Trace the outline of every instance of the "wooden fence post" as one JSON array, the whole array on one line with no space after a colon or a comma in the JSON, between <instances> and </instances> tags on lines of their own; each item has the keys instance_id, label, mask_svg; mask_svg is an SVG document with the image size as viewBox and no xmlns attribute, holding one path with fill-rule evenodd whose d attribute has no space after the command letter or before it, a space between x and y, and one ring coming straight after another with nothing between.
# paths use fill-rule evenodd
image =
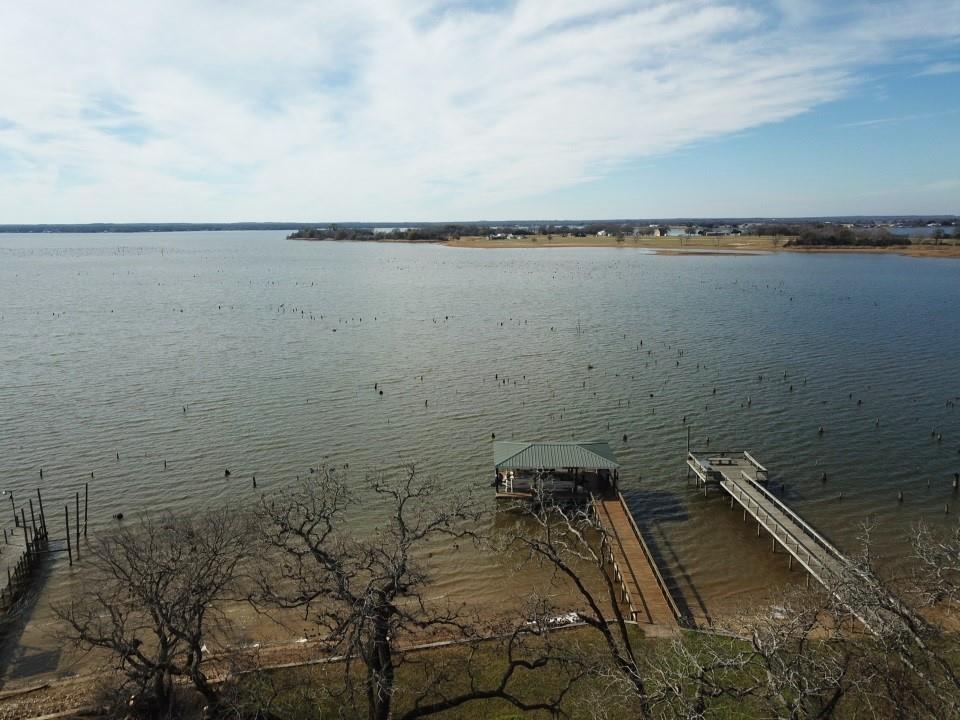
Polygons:
<instances>
[{"instance_id":1,"label":"wooden fence post","mask_svg":"<svg viewBox=\"0 0 960 720\"><path fill-rule=\"evenodd\" d=\"M39 510L40 514L41 524L43 532L45 539L48 538L47 527L45 521L45 514L42 502L42 498L41 493L39 487L37 490Z\"/></svg>"},{"instance_id":2,"label":"wooden fence post","mask_svg":"<svg viewBox=\"0 0 960 720\"><path fill-rule=\"evenodd\" d=\"M69 563L72 568L73 562L73 557L71 545L69 522L69 505L65 505L65 514L66 536L68 548L68 553Z\"/></svg>"}]
</instances>

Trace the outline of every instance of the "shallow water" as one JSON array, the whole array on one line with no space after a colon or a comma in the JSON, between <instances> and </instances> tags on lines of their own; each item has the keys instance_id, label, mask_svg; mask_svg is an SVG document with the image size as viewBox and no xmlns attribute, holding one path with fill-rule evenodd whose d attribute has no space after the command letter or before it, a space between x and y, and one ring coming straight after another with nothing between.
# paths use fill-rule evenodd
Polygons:
<instances>
[{"instance_id":1,"label":"shallow water","mask_svg":"<svg viewBox=\"0 0 960 720\"><path fill-rule=\"evenodd\" d=\"M0 485L21 502L41 488L53 535L62 535L62 508L90 482L90 532L109 526L114 515L253 500L252 474L266 491L323 462L356 472L413 461L456 494L471 489L490 507L491 432L501 439L606 439L623 463L621 484L676 593L699 616L714 616L783 583L802 580L716 493L705 499L684 483L687 428L696 447L750 449L786 487L785 499L844 549L855 549L859 523L872 516L879 549L890 561L904 554L904 534L922 518L941 526L960 510L950 479L960 468L960 413L946 402L960 395L960 261L853 255L660 256L629 248L480 250L421 245L287 242L280 232L0 235ZM460 550L444 546L436 551L438 591L492 604L502 600L513 565L508 559L478 555L465 564ZM43 604L71 592L73 574L62 556L52 570L34 624L45 624ZM0 524L13 525L7 497L0 497Z\"/></svg>"}]
</instances>

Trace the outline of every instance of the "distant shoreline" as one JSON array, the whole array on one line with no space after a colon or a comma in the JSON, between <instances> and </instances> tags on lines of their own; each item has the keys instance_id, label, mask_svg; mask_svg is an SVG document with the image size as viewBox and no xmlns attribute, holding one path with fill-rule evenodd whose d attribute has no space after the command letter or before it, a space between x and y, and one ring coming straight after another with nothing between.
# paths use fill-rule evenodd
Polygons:
<instances>
[{"instance_id":1,"label":"distant shoreline","mask_svg":"<svg viewBox=\"0 0 960 720\"><path fill-rule=\"evenodd\" d=\"M810 247L784 247L784 242L790 238L766 236L731 236L654 237L650 236L628 237L620 241L613 237L565 237L527 236L503 239L483 237L467 237L435 243L455 248L497 249L548 248L633 248L649 250L661 255L732 255L737 256L763 254L778 252L821 254L888 254L933 258L960 258L960 241L951 238L938 245L930 243L914 243L905 237L905 244L886 247L854 246Z\"/></svg>"},{"instance_id":2,"label":"distant shoreline","mask_svg":"<svg viewBox=\"0 0 960 720\"><path fill-rule=\"evenodd\" d=\"M899 255L922 258L943 258L960 259L960 240L949 238L943 240L941 244L911 242L909 238L904 238L904 244L884 247L860 246L824 246L784 247L787 237L729 235L708 237L704 236L663 237L643 236L625 238L621 241L611 236L602 237L548 236L519 236L511 238L492 238L485 236L473 236L442 240L377 238L368 240L321 238L291 238L303 242L346 242L400 244L427 244L466 249L537 249L560 248L598 248L643 249L658 255L681 256L749 256L783 252L814 254L870 254Z\"/></svg>"}]
</instances>

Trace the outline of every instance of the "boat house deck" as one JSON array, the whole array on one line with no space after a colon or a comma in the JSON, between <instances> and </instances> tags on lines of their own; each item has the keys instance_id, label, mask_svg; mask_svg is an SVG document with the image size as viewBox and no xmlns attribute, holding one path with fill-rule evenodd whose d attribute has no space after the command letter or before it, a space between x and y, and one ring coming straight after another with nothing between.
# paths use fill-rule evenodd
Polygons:
<instances>
[{"instance_id":1,"label":"boat house deck","mask_svg":"<svg viewBox=\"0 0 960 720\"><path fill-rule=\"evenodd\" d=\"M619 466L611 448L604 442L516 442L494 441L495 486L497 499L531 499L544 492L556 500L589 500L590 495L616 488L619 476Z\"/></svg>"},{"instance_id":2,"label":"boat house deck","mask_svg":"<svg viewBox=\"0 0 960 720\"><path fill-rule=\"evenodd\" d=\"M601 529L603 555L620 589L620 600L629 611L630 618L639 623L674 630L679 623L680 614L651 553L618 487L620 467L612 450L606 442L573 443L523 443L494 441L495 482L497 499L526 500L544 496L561 501L582 501L589 506Z\"/></svg>"}]
</instances>

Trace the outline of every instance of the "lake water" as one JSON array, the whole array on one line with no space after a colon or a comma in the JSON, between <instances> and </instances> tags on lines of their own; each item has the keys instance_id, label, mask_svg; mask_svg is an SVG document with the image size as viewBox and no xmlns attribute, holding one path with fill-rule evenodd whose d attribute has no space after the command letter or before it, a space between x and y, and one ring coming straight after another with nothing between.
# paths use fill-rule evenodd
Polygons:
<instances>
[{"instance_id":1,"label":"lake water","mask_svg":"<svg viewBox=\"0 0 960 720\"><path fill-rule=\"evenodd\" d=\"M62 507L90 482L90 532L112 526L114 514L244 503L256 497L250 477L266 492L323 461L356 472L413 461L455 494L471 490L491 509L492 440L599 439L610 441L623 465L621 485L677 596L699 617L714 617L786 583L803 581L716 493L704 498L684 483L687 426L697 447L749 449L785 487L785 500L845 549L855 549L859 523L872 516L879 550L890 562L904 555L906 533L922 518L938 527L954 523L960 504L950 482L960 467L960 412L947 403L960 395L960 261L870 255L661 256L630 248L482 250L419 245L292 242L274 232L0 235L0 486L21 502L41 488L54 535L62 535ZM435 553L438 591L494 605L511 596L509 558L470 557L446 546ZM38 647L49 624L45 604L77 590L80 576L59 556L20 644ZM0 496L0 524L12 530L11 505Z\"/></svg>"}]
</instances>

